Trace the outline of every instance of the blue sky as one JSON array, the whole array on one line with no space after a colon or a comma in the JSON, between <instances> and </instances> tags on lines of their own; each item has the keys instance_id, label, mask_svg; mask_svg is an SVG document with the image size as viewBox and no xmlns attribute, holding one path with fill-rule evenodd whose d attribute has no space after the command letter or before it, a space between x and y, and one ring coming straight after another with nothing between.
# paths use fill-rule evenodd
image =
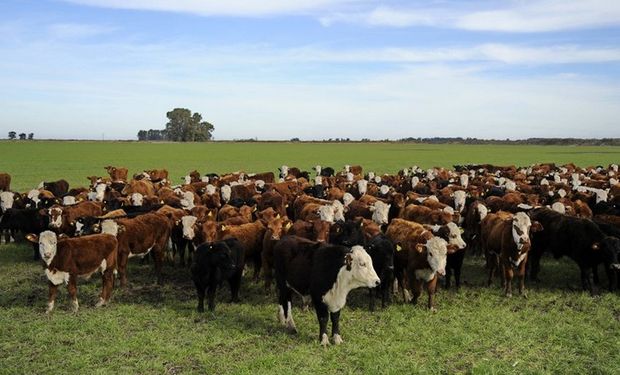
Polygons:
<instances>
[{"instance_id":1,"label":"blue sky","mask_svg":"<svg viewBox=\"0 0 620 375\"><path fill-rule=\"evenodd\" d=\"M182 106L198 112L215 125L215 139L257 138L262 139L385 138L451 136L490 138L565 137L620 137L620 0L409 1L317 0L210 1L206 0L2 0L0 16L0 137L11 130L35 133L36 138L135 139L139 129L164 128L166 111Z\"/></svg>"}]
</instances>

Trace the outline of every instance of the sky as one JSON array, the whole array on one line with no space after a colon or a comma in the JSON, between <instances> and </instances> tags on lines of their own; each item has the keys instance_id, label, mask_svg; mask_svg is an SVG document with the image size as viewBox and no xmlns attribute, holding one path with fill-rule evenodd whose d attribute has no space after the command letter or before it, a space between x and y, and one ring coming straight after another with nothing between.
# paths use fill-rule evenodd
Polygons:
<instances>
[{"instance_id":1,"label":"sky","mask_svg":"<svg viewBox=\"0 0 620 375\"><path fill-rule=\"evenodd\" d=\"M298 0L0 0L0 138L12 130L35 134L35 138L84 139L135 139L139 129L164 129L167 111L180 106L202 114L203 118L215 125L215 140L256 138L266 140L347 138L394 139L406 137L463 137L522 139L532 137L620 137L620 0L438 0L434 1Z\"/></svg>"}]
</instances>

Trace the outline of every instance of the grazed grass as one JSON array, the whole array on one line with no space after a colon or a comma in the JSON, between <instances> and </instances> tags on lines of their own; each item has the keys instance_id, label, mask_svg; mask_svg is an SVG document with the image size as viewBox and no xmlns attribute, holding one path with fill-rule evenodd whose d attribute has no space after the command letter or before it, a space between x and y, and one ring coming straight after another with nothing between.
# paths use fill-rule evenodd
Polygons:
<instances>
[{"instance_id":1,"label":"grazed grass","mask_svg":"<svg viewBox=\"0 0 620 375\"><path fill-rule=\"evenodd\" d=\"M595 299L580 291L577 267L568 260L543 259L543 284L529 286L529 298L503 298L498 283L491 288L482 287L485 276L481 258L468 257L464 269L465 286L458 292L441 290L438 295L438 314L432 314L423 307L395 302L386 309L369 313L365 290L353 291L342 314L341 329L345 344L325 349L318 346L318 327L313 311L301 312L297 300L294 312L300 334L291 336L277 324L275 293L267 295L260 286L243 279L241 304L228 304L228 287L219 292L215 314L196 314L194 291L187 269L166 266L164 287L157 286L150 266L130 261L128 289L115 289L111 305L101 309L93 309L102 282L97 277L79 284L80 313L71 314L65 286L61 288L56 311L49 317L44 314L48 288L40 265L32 261L30 245L0 245L0 373L165 373L169 374L284 373L563 373L620 373L620 296L616 293L604 293ZM43 180L68 179L73 186L86 184L85 175L104 174L103 166L109 164L125 165L133 172L146 168L166 167L175 179L194 169L204 172L275 170L282 163L308 169L316 163L338 168L345 164L362 164L367 171L394 172L405 165L448 166L458 163L528 164L545 161L591 165L619 162L620 148L379 144L161 144L114 142L0 142L0 171L12 173L14 190L27 190Z\"/></svg>"},{"instance_id":2,"label":"grazed grass","mask_svg":"<svg viewBox=\"0 0 620 375\"><path fill-rule=\"evenodd\" d=\"M128 167L131 173L154 168L165 168L169 170L171 180L180 183L180 178L195 168L203 173L210 172L220 173L241 170L252 172L275 171L283 164L308 170L317 164L341 169L344 164L360 164L367 171L382 173L394 173L405 166L418 165L425 168L435 166L450 167L454 164L481 163L528 165L539 162L575 163L579 165L591 165L606 164L620 160L620 147L509 146L499 145L470 146L466 145L424 145L389 143L348 144L300 143L216 143L194 144L121 142L78 142L56 141L16 142L1 141L0 146L0 172L9 172L13 177L13 188L19 190L25 190L38 185L43 180L50 181L66 178L72 186L87 184L86 175L106 175L103 166L112 164Z\"/></svg>"}]
</instances>

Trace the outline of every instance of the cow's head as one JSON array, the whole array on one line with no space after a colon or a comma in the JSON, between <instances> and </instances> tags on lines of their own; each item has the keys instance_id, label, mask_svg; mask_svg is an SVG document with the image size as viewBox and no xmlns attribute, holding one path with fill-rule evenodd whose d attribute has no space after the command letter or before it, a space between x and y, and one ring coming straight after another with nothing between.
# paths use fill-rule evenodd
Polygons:
<instances>
[{"instance_id":1,"label":"cow's head","mask_svg":"<svg viewBox=\"0 0 620 375\"><path fill-rule=\"evenodd\" d=\"M61 227L62 225L62 217L63 209L60 207L55 207L57 206L48 209L49 223L49 227L52 228L57 229Z\"/></svg>"},{"instance_id":2,"label":"cow's head","mask_svg":"<svg viewBox=\"0 0 620 375\"><path fill-rule=\"evenodd\" d=\"M196 224L197 218L194 216L188 215L190 216L185 216L181 218L182 234L184 239L190 240L194 240L195 234L194 225Z\"/></svg>"},{"instance_id":3,"label":"cow's head","mask_svg":"<svg viewBox=\"0 0 620 375\"><path fill-rule=\"evenodd\" d=\"M124 227L118 224L113 220L108 219L101 222L100 227L100 231L101 233L110 234L116 236L125 229L124 228Z\"/></svg>"},{"instance_id":4,"label":"cow's head","mask_svg":"<svg viewBox=\"0 0 620 375\"><path fill-rule=\"evenodd\" d=\"M194 193L190 191L186 191L182 193L181 203L180 201L181 205L184 209L191 210L194 206Z\"/></svg>"},{"instance_id":5,"label":"cow's head","mask_svg":"<svg viewBox=\"0 0 620 375\"><path fill-rule=\"evenodd\" d=\"M231 197L232 188L228 185L223 185L220 189L221 197L224 202L226 202L230 201Z\"/></svg>"},{"instance_id":6,"label":"cow's head","mask_svg":"<svg viewBox=\"0 0 620 375\"><path fill-rule=\"evenodd\" d=\"M2 213L9 209L13 207L14 199L14 193L10 192L1 192L0 195L0 209Z\"/></svg>"},{"instance_id":7,"label":"cow's head","mask_svg":"<svg viewBox=\"0 0 620 375\"><path fill-rule=\"evenodd\" d=\"M57 243L58 239L55 233L51 231L45 231L38 235L34 234L30 234L26 235L26 239L31 242L39 245L39 252L42 260L48 265L51 263L57 251Z\"/></svg>"},{"instance_id":8,"label":"cow's head","mask_svg":"<svg viewBox=\"0 0 620 375\"><path fill-rule=\"evenodd\" d=\"M350 203L354 201L356 199L351 194L347 192L348 193L344 193L343 198L344 207L347 207Z\"/></svg>"},{"instance_id":9,"label":"cow's head","mask_svg":"<svg viewBox=\"0 0 620 375\"><path fill-rule=\"evenodd\" d=\"M356 245L362 245L364 242L364 236L362 228L362 221L354 220L350 220L345 222L338 222L331 226L330 233L329 242L334 244L347 246L350 247Z\"/></svg>"},{"instance_id":10,"label":"cow's head","mask_svg":"<svg viewBox=\"0 0 620 375\"><path fill-rule=\"evenodd\" d=\"M339 222L343 222L345 221L344 212L344 206L340 201L336 200L335 199L332 203L332 207L334 208L334 221Z\"/></svg>"},{"instance_id":11,"label":"cow's head","mask_svg":"<svg viewBox=\"0 0 620 375\"><path fill-rule=\"evenodd\" d=\"M107 185L104 183L100 183L95 186L95 193L94 200L101 202L104 200L105 193L107 188Z\"/></svg>"},{"instance_id":12,"label":"cow's head","mask_svg":"<svg viewBox=\"0 0 620 375\"><path fill-rule=\"evenodd\" d=\"M288 176L288 172L289 170L288 166L284 165L283 164L281 168L279 168L280 174L279 172L279 177L283 179L287 177Z\"/></svg>"},{"instance_id":13,"label":"cow's head","mask_svg":"<svg viewBox=\"0 0 620 375\"><path fill-rule=\"evenodd\" d=\"M425 243L421 243L416 246L416 250L420 252L426 251L427 261L430 267L433 274L436 273L440 275L445 275L445 271L447 260L448 246L447 242L443 239L438 237L433 237Z\"/></svg>"},{"instance_id":14,"label":"cow's head","mask_svg":"<svg viewBox=\"0 0 620 375\"><path fill-rule=\"evenodd\" d=\"M389 212L391 205L385 203L381 201L376 201L370 208L372 212L372 220L379 225L388 224L388 218Z\"/></svg>"},{"instance_id":15,"label":"cow's head","mask_svg":"<svg viewBox=\"0 0 620 375\"><path fill-rule=\"evenodd\" d=\"M372 260L370 256L362 246L353 246L350 252L345 255L345 260L344 269L346 269L346 277L349 289L352 289L360 287L368 287L372 288L377 286L380 284L380 280L375 270L374 271Z\"/></svg>"},{"instance_id":16,"label":"cow's head","mask_svg":"<svg viewBox=\"0 0 620 375\"><path fill-rule=\"evenodd\" d=\"M451 222L446 225L446 227L448 230L448 246L456 247L454 248L460 250L465 249L466 244L462 237L463 230L454 223Z\"/></svg>"},{"instance_id":17,"label":"cow's head","mask_svg":"<svg viewBox=\"0 0 620 375\"><path fill-rule=\"evenodd\" d=\"M458 190L454 192L454 206L457 212L463 212L466 202L467 195L466 191Z\"/></svg>"},{"instance_id":18,"label":"cow's head","mask_svg":"<svg viewBox=\"0 0 620 375\"><path fill-rule=\"evenodd\" d=\"M142 206L143 204L144 198L142 194L140 193L132 193L130 197L131 205L134 206Z\"/></svg>"},{"instance_id":19,"label":"cow's head","mask_svg":"<svg viewBox=\"0 0 620 375\"><path fill-rule=\"evenodd\" d=\"M465 174L461 174L459 178L460 178L460 185L465 188L469 187L468 186L469 180L469 175Z\"/></svg>"},{"instance_id":20,"label":"cow's head","mask_svg":"<svg viewBox=\"0 0 620 375\"><path fill-rule=\"evenodd\" d=\"M604 264L612 269L620 270L620 263L619 259L620 253L620 239L612 236L606 236L600 243L596 243L592 245L592 250L599 253L602 260Z\"/></svg>"},{"instance_id":21,"label":"cow's head","mask_svg":"<svg viewBox=\"0 0 620 375\"><path fill-rule=\"evenodd\" d=\"M334 223L335 219L335 209L333 205L323 205L318 208L317 213L321 221L324 221L330 223Z\"/></svg>"},{"instance_id":22,"label":"cow's head","mask_svg":"<svg viewBox=\"0 0 620 375\"><path fill-rule=\"evenodd\" d=\"M216 242L208 242L201 246L205 246L206 256L204 267L205 278L216 281L221 281L230 277L236 269L236 264L233 257L232 251L225 241L218 241ZM197 257L199 257L200 252L204 250L199 247Z\"/></svg>"},{"instance_id":23,"label":"cow's head","mask_svg":"<svg viewBox=\"0 0 620 375\"><path fill-rule=\"evenodd\" d=\"M380 278L382 283L385 283L391 281L393 277L394 267L394 244L385 235L379 235L371 239L366 246L366 250L372 259L373 267Z\"/></svg>"},{"instance_id":24,"label":"cow's head","mask_svg":"<svg viewBox=\"0 0 620 375\"><path fill-rule=\"evenodd\" d=\"M363 179L357 181L357 186L359 194L362 195L366 194L367 191L368 181Z\"/></svg>"},{"instance_id":25,"label":"cow's head","mask_svg":"<svg viewBox=\"0 0 620 375\"><path fill-rule=\"evenodd\" d=\"M319 242L323 243L328 241L331 225L331 223L327 221L320 220L316 220L312 223L313 227L313 231L317 242Z\"/></svg>"}]
</instances>

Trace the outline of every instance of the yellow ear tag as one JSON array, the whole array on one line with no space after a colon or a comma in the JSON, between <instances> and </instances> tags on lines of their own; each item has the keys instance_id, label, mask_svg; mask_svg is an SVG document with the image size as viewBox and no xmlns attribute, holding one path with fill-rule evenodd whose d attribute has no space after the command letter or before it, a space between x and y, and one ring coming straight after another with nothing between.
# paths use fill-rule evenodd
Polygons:
<instances>
[{"instance_id":1,"label":"yellow ear tag","mask_svg":"<svg viewBox=\"0 0 620 375\"><path fill-rule=\"evenodd\" d=\"M460 229L460 233L463 234L464 233L464 229L462 228L458 228Z\"/></svg>"},{"instance_id":2,"label":"yellow ear tag","mask_svg":"<svg viewBox=\"0 0 620 375\"><path fill-rule=\"evenodd\" d=\"M289 227L292 227L293 224L290 222L289 221L285 227L287 230L291 228Z\"/></svg>"},{"instance_id":3,"label":"yellow ear tag","mask_svg":"<svg viewBox=\"0 0 620 375\"><path fill-rule=\"evenodd\" d=\"M402 247L401 246L397 244L396 246L396 250L399 251L403 250L402 249Z\"/></svg>"},{"instance_id":4,"label":"yellow ear tag","mask_svg":"<svg viewBox=\"0 0 620 375\"><path fill-rule=\"evenodd\" d=\"M222 231L225 231L226 230L226 226L224 225L222 225L221 228Z\"/></svg>"},{"instance_id":5,"label":"yellow ear tag","mask_svg":"<svg viewBox=\"0 0 620 375\"><path fill-rule=\"evenodd\" d=\"M212 213L213 212L209 211L207 216L211 217L212 215Z\"/></svg>"}]
</instances>

